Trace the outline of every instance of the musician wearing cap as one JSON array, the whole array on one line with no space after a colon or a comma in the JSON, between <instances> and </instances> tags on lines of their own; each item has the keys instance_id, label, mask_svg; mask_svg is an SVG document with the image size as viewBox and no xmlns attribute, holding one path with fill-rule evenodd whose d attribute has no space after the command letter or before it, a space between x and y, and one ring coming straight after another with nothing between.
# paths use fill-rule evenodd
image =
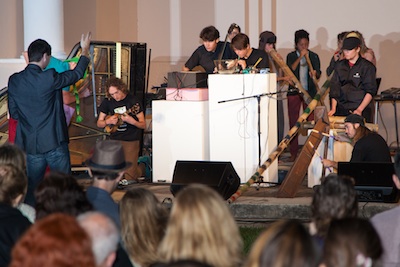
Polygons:
<instances>
[{"instance_id":1,"label":"musician wearing cap","mask_svg":"<svg viewBox=\"0 0 400 267\"><path fill-rule=\"evenodd\" d=\"M126 162L124 152L121 142L116 140L104 140L97 143L94 148L92 156L84 163L89 167L93 180L92 185L87 189L86 194L89 201L93 206L95 210L99 211L110 217L120 229L120 222L118 205L114 201L110 195L114 192L123 176L126 169L132 166L132 162Z\"/></svg>"},{"instance_id":2,"label":"musician wearing cap","mask_svg":"<svg viewBox=\"0 0 400 267\"><path fill-rule=\"evenodd\" d=\"M352 113L355 114L361 115L365 118L367 122L372 122L373 112L372 98L377 94L376 69L374 65L360 55L360 49L361 42L359 38L355 37L348 37L344 39L342 48L345 59L338 62L335 67L335 71L331 80L330 89L331 109L328 113L329 116L346 116Z\"/></svg>"},{"instance_id":3,"label":"musician wearing cap","mask_svg":"<svg viewBox=\"0 0 400 267\"><path fill-rule=\"evenodd\" d=\"M132 182L137 180L140 176L137 166L138 158L140 150L140 141L142 136L142 132L146 125L143 108L137 97L130 94L126 84L121 79L113 77L108 80L106 87L107 88L106 97L101 104L99 108L100 113L97 122L97 126L101 128L105 128L105 131L110 133L110 139L121 141L125 153L125 157L134 163L126 172L125 179Z\"/></svg>"},{"instance_id":4,"label":"musician wearing cap","mask_svg":"<svg viewBox=\"0 0 400 267\"><path fill-rule=\"evenodd\" d=\"M353 146L352 156L351 157L350 162L391 162L390 150L385 140L379 134L368 129L365 125L365 119L361 116L357 114L349 114L345 119L345 132L348 138L350 138L351 143ZM332 167L337 169L338 163L334 161L326 159L322 159L323 166L327 168ZM343 141L342 139L339 140Z\"/></svg>"},{"instance_id":5,"label":"musician wearing cap","mask_svg":"<svg viewBox=\"0 0 400 267\"><path fill-rule=\"evenodd\" d=\"M250 45L249 37L245 34L239 32L232 40L231 44L232 48L235 53L239 57L238 64L241 68L243 70L247 68L259 69L268 68L268 56L265 51L253 48Z\"/></svg>"}]
</instances>

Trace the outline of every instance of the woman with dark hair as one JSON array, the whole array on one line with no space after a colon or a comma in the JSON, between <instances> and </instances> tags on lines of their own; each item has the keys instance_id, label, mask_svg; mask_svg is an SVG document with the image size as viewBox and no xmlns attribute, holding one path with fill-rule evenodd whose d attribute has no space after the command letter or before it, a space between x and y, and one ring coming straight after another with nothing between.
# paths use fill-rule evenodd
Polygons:
<instances>
[{"instance_id":1,"label":"woman with dark hair","mask_svg":"<svg viewBox=\"0 0 400 267\"><path fill-rule=\"evenodd\" d=\"M311 233L319 240L322 245L330 224L333 219L338 219L357 216L358 208L357 194L354 188L354 181L352 178L345 176L340 176L336 174L329 174L329 175L321 179L321 185L316 186L311 205L312 219L310 227L311 227Z\"/></svg>"},{"instance_id":2,"label":"woman with dark hair","mask_svg":"<svg viewBox=\"0 0 400 267\"><path fill-rule=\"evenodd\" d=\"M50 214L58 212L65 213L75 217L82 213L92 210L92 206L87 199L84 191L73 176L55 172L51 172L40 182L35 191L35 196L36 202L35 206L36 212L36 218L40 219Z\"/></svg>"},{"instance_id":3,"label":"woman with dark hair","mask_svg":"<svg viewBox=\"0 0 400 267\"><path fill-rule=\"evenodd\" d=\"M10 267L65 267L95 267L95 262L91 245L91 241L88 235L79 225L74 217L64 214L59 213L50 215L45 218L38 221L27 231L17 243L13 249Z\"/></svg>"},{"instance_id":4,"label":"woman with dark hair","mask_svg":"<svg viewBox=\"0 0 400 267\"><path fill-rule=\"evenodd\" d=\"M23 199L26 193L27 187L27 177L22 171L15 166L10 164L1 164L0 167L0 266L9 266L11 249L20 237L31 225L30 221L16 208Z\"/></svg>"},{"instance_id":5,"label":"woman with dark hair","mask_svg":"<svg viewBox=\"0 0 400 267\"><path fill-rule=\"evenodd\" d=\"M317 92L316 86L314 83L314 79L318 80L321 75L320 64L320 60L318 55L310 50L309 49L309 33L302 29L295 32L295 50L287 55L287 64L308 94L313 98ZM305 109L307 106L298 90L293 85L289 85L289 90L287 94L288 109L289 115L289 125L291 129L296 123L299 117L301 106ZM298 137L297 135L291 140L290 145L291 161L294 161L297 155L299 148L298 141ZM309 119L313 120L313 114L310 114ZM308 64L309 61L311 65Z\"/></svg>"},{"instance_id":6,"label":"woman with dark hair","mask_svg":"<svg viewBox=\"0 0 400 267\"><path fill-rule=\"evenodd\" d=\"M323 266L330 267L354 267L352 266L369 267L380 266L380 261L383 251L381 241L377 232L369 220L358 218L348 218L344 219L331 221L324 248L323 259Z\"/></svg>"},{"instance_id":7,"label":"woman with dark hair","mask_svg":"<svg viewBox=\"0 0 400 267\"><path fill-rule=\"evenodd\" d=\"M317 267L319 263L319 257L317 247L307 230L299 221L293 220L283 220L274 223L265 231L259 236L251 249L247 264L245 264L245 267Z\"/></svg>"}]
</instances>

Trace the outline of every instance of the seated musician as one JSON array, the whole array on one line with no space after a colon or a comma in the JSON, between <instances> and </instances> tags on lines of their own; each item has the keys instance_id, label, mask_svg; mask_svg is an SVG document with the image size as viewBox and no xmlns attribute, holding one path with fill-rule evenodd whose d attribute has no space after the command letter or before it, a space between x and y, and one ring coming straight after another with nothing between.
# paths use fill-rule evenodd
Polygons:
<instances>
[{"instance_id":1,"label":"seated musician","mask_svg":"<svg viewBox=\"0 0 400 267\"><path fill-rule=\"evenodd\" d=\"M379 134L368 129L365 125L365 120L362 116L355 114L351 114L346 117L345 122L345 132L348 138L350 138L353 148L352 154L350 162L391 162L390 150L386 142ZM326 159L322 159L322 164L327 168L332 167L338 169L338 163L334 161ZM344 139L338 138L339 141L344 141Z\"/></svg>"},{"instance_id":2,"label":"seated musician","mask_svg":"<svg viewBox=\"0 0 400 267\"><path fill-rule=\"evenodd\" d=\"M213 26L208 26L203 29L200 34L200 38L202 39L203 45L199 46L193 53L182 68L183 71L188 71L192 70L197 66L201 66L205 71L205 72L210 74L214 72L215 67L214 60L220 59L232 59L236 58L235 54L232 51L229 43L221 42L219 41L220 35L218 30Z\"/></svg>"},{"instance_id":3,"label":"seated musician","mask_svg":"<svg viewBox=\"0 0 400 267\"><path fill-rule=\"evenodd\" d=\"M328 113L329 116L346 116L352 113L355 114L361 115L365 118L367 122L372 122L373 112L372 98L377 94L376 73L376 67L369 61L360 55L361 43L360 39L356 37L348 37L344 39L342 48L345 58L345 59L338 62L335 67L335 71L331 80L330 89L330 96L332 100L331 109Z\"/></svg>"},{"instance_id":4,"label":"seated musician","mask_svg":"<svg viewBox=\"0 0 400 267\"><path fill-rule=\"evenodd\" d=\"M137 169L137 165L140 148L140 141L142 134L142 130L145 129L146 125L143 108L137 97L130 94L126 84L121 79L113 77L108 80L107 87L106 97L101 104L99 108L100 113L97 122L98 127L103 128L110 133L110 139L121 141L124 151L126 160L134 163L130 168L126 170L124 178L129 181L137 181L140 176L140 173Z\"/></svg>"},{"instance_id":5,"label":"seated musician","mask_svg":"<svg viewBox=\"0 0 400 267\"><path fill-rule=\"evenodd\" d=\"M248 35L242 33L238 33L233 39L231 44L233 51L237 54L239 58L238 63L243 70L250 68L258 68L256 69L268 68L268 55L265 51L253 48L251 48Z\"/></svg>"}]
</instances>

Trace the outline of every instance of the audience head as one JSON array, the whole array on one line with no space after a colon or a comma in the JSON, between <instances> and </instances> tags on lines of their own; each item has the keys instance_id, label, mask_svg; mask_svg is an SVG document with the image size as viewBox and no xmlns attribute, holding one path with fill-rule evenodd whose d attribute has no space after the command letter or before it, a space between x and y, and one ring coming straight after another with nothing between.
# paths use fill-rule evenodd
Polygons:
<instances>
[{"instance_id":1,"label":"audience head","mask_svg":"<svg viewBox=\"0 0 400 267\"><path fill-rule=\"evenodd\" d=\"M15 145L10 143L6 143L6 144L0 146L0 164L10 164L14 165L22 171L25 172L26 170L26 156L24 152L19 147Z\"/></svg>"},{"instance_id":2,"label":"audience head","mask_svg":"<svg viewBox=\"0 0 400 267\"><path fill-rule=\"evenodd\" d=\"M144 188L134 188L127 191L119 203L121 223L121 233L124 245L128 253L133 260L141 266L147 266L158 261L157 250L165 231L167 219L167 210L161 204L152 192Z\"/></svg>"},{"instance_id":3,"label":"audience head","mask_svg":"<svg viewBox=\"0 0 400 267\"><path fill-rule=\"evenodd\" d=\"M335 219L350 217L357 217L358 207L357 194L354 188L354 181L352 178L345 176L340 176L336 174L329 174L329 175L321 179L321 185L315 187L315 191L313 197L311 206L312 216L312 220L315 225L318 236L325 237L331 221Z\"/></svg>"},{"instance_id":4,"label":"audience head","mask_svg":"<svg viewBox=\"0 0 400 267\"><path fill-rule=\"evenodd\" d=\"M228 29L228 37L231 41L238 33L241 33L241 29L239 25L235 23L232 23Z\"/></svg>"},{"instance_id":5,"label":"audience head","mask_svg":"<svg viewBox=\"0 0 400 267\"><path fill-rule=\"evenodd\" d=\"M242 245L242 240L237 226L228 206L221 196L214 190L206 185L196 184L191 184L178 192L174 201L171 211L165 236L160 245L159 254L162 262L173 262L184 259L189 259L201 262L216 267L224 267L237 266L241 263Z\"/></svg>"},{"instance_id":6,"label":"audience head","mask_svg":"<svg viewBox=\"0 0 400 267\"><path fill-rule=\"evenodd\" d=\"M400 152L397 152L397 153L394 158L394 164L395 174L393 174L393 181L395 185L399 190L400 188Z\"/></svg>"},{"instance_id":7,"label":"audience head","mask_svg":"<svg viewBox=\"0 0 400 267\"><path fill-rule=\"evenodd\" d=\"M96 266L98 267L102 266L106 267L110 267L114 263L116 256L116 251L118 246L119 238L119 233L117 227L111 219L105 215L99 212L90 211L82 214L77 217L78 222L83 229L87 232L91 239L92 245L92 250L95 258Z\"/></svg>"},{"instance_id":8,"label":"audience head","mask_svg":"<svg viewBox=\"0 0 400 267\"><path fill-rule=\"evenodd\" d=\"M36 221L19 240L14 247L12 251L12 259L10 267L24 267L28 266L33 267L91 267L95 266L93 254L91 248L91 242L89 237L83 229L78 224L74 217L64 214L59 213L50 215L43 219Z\"/></svg>"},{"instance_id":9,"label":"audience head","mask_svg":"<svg viewBox=\"0 0 400 267\"><path fill-rule=\"evenodd\" d=\"M380 258L383 253L382 245L379 236L369 220L358 218L344 218L346 219L334 220L332 221L325 241L323 261L326 267L341 267L364 266L376 266L376 263L379 262Z\"/></svg>"},{"instance_id":10,"label":"audience head","mask_svg":"<svg viewBox=\"0 0 400 267\"><path fill-rule=\"evenodd\" d=\"M48 58L48 61L45 67L46 67L49 62L51 54L51 47L46 41L41 39L37 39L30 44L28 48L28 52L29 62L40 62L43 57L46 54Z\"/></svg>"},{"instance_id":11,"label":"audience head","mask_svg":"<svg viewBox=\"0 0 400 267\"><path fill-rule=\"evenodd\" d=\"M293 220L283 220L274 223L258 237L251 250L246 267L262 267L266 266L271 267L316 267L319 263L319 258L317 246L307 230L299 221Z\"/></svg>"},{"instance_id":12,"label":"audience head","mask_svg":"<svg viewBox=\"0 0 400 267\"><path fill-rule=\"evenodd\" d=\"M50 214L59 212L68 214L72 216L76 216L87 211L92 210L92 206L87 199L84 191L73 176L61 173L50 172L39 184L35 190L35 196L36 202L35 206L37 219L40 219Z\"/></svg>"},{"instance_id":13,"label":"audience head","mask_svg":"<svg viewBox=\"0 0 400 267\"><path fill-rule=\"evenodd\" d=\"M261 33L259 37L259 48L257 49L263 50L268 52L272 49L275 49L275 45L277 40L276 36L273 32L269 31L265 31Z\"/></svg>"},{"instance_id":14,"label":"audience head","mask_svg":"<svg viewBox=\"0 0 400 267\"><path fill-rule=\"evenodd\" d=\"M303 50L308 49L309 45L309 33L306 31L302 29L295 32L295 49L299 51Z\"/></svg>"},{"instance_id":15,"label":"audience head","mask_svg":"<svg viewBox=\"0 0 400 267\"><path fill-rule=\"evenodd\" d=\"M123 147L120 141L116 140L102 140L104 141L97 142L94 148L92 156L86 161L86 166L89 167L94 178L95 182L99 180L106 181L110 181L113 185L112 191L115 189L123 175L125 170L130 167L133 163L125 161L125 156L124 152Z\"/></svg>"},{"instance_id":16,"label":"audience head","mask_svg":"<svg viewBox=\"0 0 400 267\"><path fill-rule=\"evenodd\" d=\"M24 172L15 166L11 164L0 164L0 203L6 204L15 207L20 203L21 203L26 193L27 187L27 178Z\"/></svg>"}]
</instances>

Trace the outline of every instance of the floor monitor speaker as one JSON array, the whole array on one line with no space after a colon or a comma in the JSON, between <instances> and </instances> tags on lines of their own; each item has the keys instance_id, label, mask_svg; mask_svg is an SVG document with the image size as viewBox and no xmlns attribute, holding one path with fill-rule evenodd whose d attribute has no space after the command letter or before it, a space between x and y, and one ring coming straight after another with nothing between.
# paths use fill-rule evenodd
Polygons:
<instances>
[{"instance_id":1,"label":"floor monitor speaker","mask_svg":"<svg viewBox=\"0 0 400 267\"><path fill-rule=\"evenodd\" d=\"M177 161L175 167L171 187L171 192L174 196L184 187L193 183L205 184L217 190L226 201L231 196L236 192L240 185L240 179L231 162L194 161Z\"/></svg>"}]
</instances>

